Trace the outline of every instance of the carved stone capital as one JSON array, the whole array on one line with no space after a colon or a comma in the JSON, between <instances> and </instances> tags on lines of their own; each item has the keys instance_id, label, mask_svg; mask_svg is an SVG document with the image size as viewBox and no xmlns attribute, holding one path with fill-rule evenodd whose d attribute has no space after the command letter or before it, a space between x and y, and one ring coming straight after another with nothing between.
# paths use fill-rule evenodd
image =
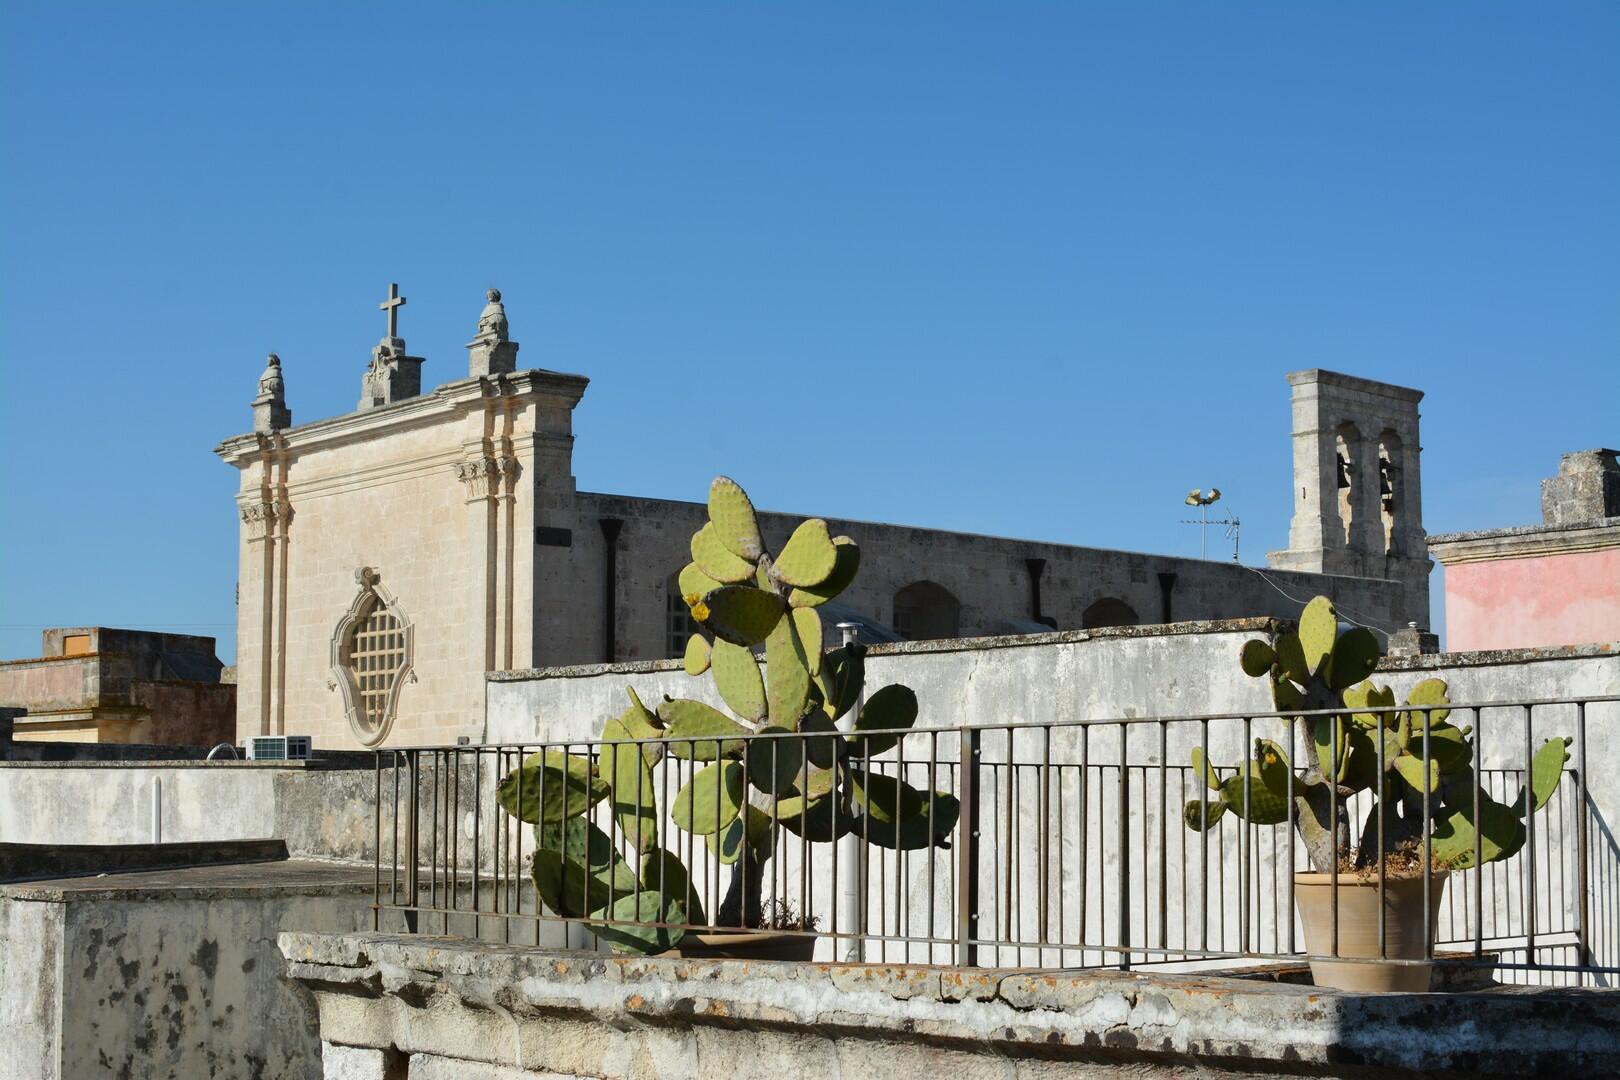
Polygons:
<instances>
[{"instance_id":1,"label":"carved stone capital","mask_svg":"<svg viewBox=\"0 0 1620 1080\"><path fill-rule=\"evenodd\" d=\"M469 500L492 495L494 484L501 474L501 466L496 460L488 457L477 457L455 462L453 467L458 478L466 487Z\"/></svg>"},{"instance_id":2,"label":"carved stone capital","mask_svg":"<svg viewBox=\"0 0 1620 1080\"><path fill-rule=\"evenodd\" d=\"M261 501L240 506L240 519L251 530L261 530L266 533L272 532L278 524L290 524L294 513L292 506L287 501Z\"/></svg>"}]
</instances>

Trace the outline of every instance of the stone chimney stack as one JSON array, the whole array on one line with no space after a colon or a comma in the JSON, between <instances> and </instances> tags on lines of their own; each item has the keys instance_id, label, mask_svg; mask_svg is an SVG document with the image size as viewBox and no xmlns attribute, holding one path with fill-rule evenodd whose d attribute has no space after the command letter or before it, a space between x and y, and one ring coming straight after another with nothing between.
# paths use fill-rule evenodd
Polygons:
<instances>
[{"instance_id":1,"label":"stone chimney stack","mask_svg":"<svg viewBox=\"0 0 1620 1080\"><path fill-rule=\"evenodd\" d=\"M1620 517L1620 463L1616 460L1618 451L1611 449L1596 449L1563 454L1557 476L1543 480L1541 485L1543 521L1547 525L1568 524Z\"/></svg>"}]
</instances>

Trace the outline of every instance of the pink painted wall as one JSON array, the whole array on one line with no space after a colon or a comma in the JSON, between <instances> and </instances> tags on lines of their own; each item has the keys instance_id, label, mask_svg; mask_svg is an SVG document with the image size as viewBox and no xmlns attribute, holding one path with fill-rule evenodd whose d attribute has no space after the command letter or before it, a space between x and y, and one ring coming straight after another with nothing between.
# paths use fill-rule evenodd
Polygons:
<instances>
[{"instance_id":1,"label":"pink painted wall","mask_svg":"<svg viewBox=\"0 0 1620 1080\"><path fill-rule=\"evenodd\" d=\"M1445 568L1447 651L1471 651L1620 641L1620 548L1607 550L1455 564Z\"/></svg>"}]
</instances>

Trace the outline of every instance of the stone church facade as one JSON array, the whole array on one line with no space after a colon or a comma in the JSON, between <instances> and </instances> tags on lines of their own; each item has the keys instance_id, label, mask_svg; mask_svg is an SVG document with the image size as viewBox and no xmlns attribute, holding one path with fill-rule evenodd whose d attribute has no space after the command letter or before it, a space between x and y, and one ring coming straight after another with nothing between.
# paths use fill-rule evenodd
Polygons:
<instances>
[{"instance_id":1,"label":"stone church facade","mask_svg":"<svg viewBox=\"0 0 1620 1080\"><path fill-rule=\"evenodd\" d=\"M583 376L519 368L501 296L492 289L469 349L468 377L421 392L421 358L408 355L396 321L403 298L390 289L387 332L372 353L356 412L294 426L279 360L271 356L253 402L254 431L225 440L215 451L240 472L237 739L259 734L310 734L319 748L445 744L482 737L486 671L677 656L691 626L672 582L705 515L702 504L577 491L572 471L572 413L589 383ZM864 637L956 637L1263 615L1292 617L1313 593L1331 594L1350 617L1386 631L1427 622L1429 562L1421 523L1417 391L1313 369L1288 375L1293 399L1294 511L1289 550L1272 554L1266 572L1225 561L1179 558L828 518L832 531L856 537L864 553L861 577L826 617L856 624ZM762 514L761 525L774 544L807 514Z\"/></svg>"}]
</instances>

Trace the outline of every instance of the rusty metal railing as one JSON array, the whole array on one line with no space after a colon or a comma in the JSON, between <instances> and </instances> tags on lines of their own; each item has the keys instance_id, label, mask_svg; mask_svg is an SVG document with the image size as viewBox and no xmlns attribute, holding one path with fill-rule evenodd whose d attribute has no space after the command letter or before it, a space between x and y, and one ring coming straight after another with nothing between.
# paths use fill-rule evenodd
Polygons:
<instances>
[{"instance_id":1,"label":"rusty metal railing","mask_svg":"<svg viewBox=\"0 0 1620 1080\"><path fill-rule=\"evenodd\" d=\"M775 850L763 877L762 897L772 909L783 902L807 921L779 932L816 939L816 959L1036 968L1176 966L1190 970L1318 961L1364 962L1340 949L1337 899L1330 947L1308 956L1295 903L1295 873L1308 865L1290 800L1286 823L1258 826L1235 814L1201 832L1187 828L1182 810L1204 784L1187 762L1194 747L1215 764L1239 762L1260 737L1284 747L1296 775L1311 749L1296 723L1275 713L1129 717L911 730L882 754L860 756L859 765L961 808L947 847L896 849L869 843L871 819L835 802L833 831L854 830L834 844L802 840L766 806ZM1595 726L1607 747L1620 727L1620 696L1450 704L1452 722L1473 726L1475 818L1483 800L1509 803L1525 782L1534 748L1548 737L1569 738L1569 760L1548 807L1528 816L1526 842L1513 857L1438 876L1423 840L1424 957L1392 962L1490 967L1505 981L1612 985L1620 973L1620 850L1603 811L1620 792L1620 775L1591 784L1588 733ZM499 809L494 785L532 755L552 750L596 761L613 741L562 740L521 744L387 749L376 752L374 915L398 912L414 931L535 945L592 947L591 919L558 915L541 904L529 875L535 831ZM653 770L661 835L686 865L708 921L659 924L710 933L731 873L700 838L676 828L669 817L673 797L705 763L665 753ZM634 863L635 838L625 836L607 800L590 813L617 853ZM773 732L724 740L803 742L825 734ZM1375 871L1381 914L1388 882L1381 861ZM1364 792L1346 797L1350 812L1364 806ZM719 740L662 738L669 745ZM1242 782L1245 807L1253 779Z\"/></svg>"}]
</instances>

